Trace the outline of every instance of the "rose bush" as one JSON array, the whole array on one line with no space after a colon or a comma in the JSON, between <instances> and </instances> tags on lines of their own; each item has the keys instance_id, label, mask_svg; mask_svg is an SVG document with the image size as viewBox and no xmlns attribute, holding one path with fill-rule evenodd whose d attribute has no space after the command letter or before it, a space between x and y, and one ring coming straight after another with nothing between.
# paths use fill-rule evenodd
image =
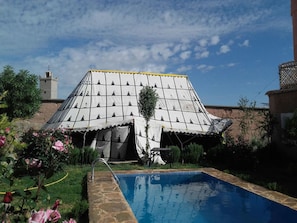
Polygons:
<instances>
[{"instance_id":1,"label":"rose bush","mask_svg":"<svg viewBox=\"0 0 297 223\"><path fill-rule=\"evenodd\" d=\"M30 129L22 135L22 141L26 144L26 148L19 152L18 157L18 162L17 169L20 173L24 174L28 174L35 179L37 190L35 198L37 202L41 189L45 189L44 186L45 179L49 178L62 169L65 164L67 164L72 148L73 150L72 140L69 132L65 131L61 129L55 130L37 130Z\"/></svg>"},{"instance_id":2,"label":"rose bush","mask_svg":"<svg viewBox=\"0 0 297 223\"><path fill-rule=\"evenodd\" d=\"M11 207L4 210L2 218L2 222L8 222L13 219L24 219L24 217L28 211L44 205L44 200L38 198L41 196L41 190L46 190L45 184L45 180L49 178L59 171L62 170L64 165L67 164L69 156L73 148L70 133L63 130L40 130L38 131L30 129L21 136L22 142L25 145L23 149L17 151L16 156L18 161L16 165L14 165L14 177L29 175L35 182L35 184L31 186L36 186L37 189L33 191L17 191L13 196L20 198L15 200L21 200L21 205L17 206L13 205L11 202L3 202ZM57 208L58 204L50 209L41 209L38 211L33 211L29 217L25 217L30 223L57 222L61 220L61 216ZM7 146L8 143L6 134L1 139L1 130L0 133L0 146ZM69 222L75 222L72 218ZM10 133L7 128L6 133Z\"/></svg>"},{"instance_id":3,"label":"rose bush","mask_svg":"<svg viewBox=\"0 0 297 223\"><path fill-rule=\"evenodd\" d=\"M38 131L31 129L24 133L22 137L23 142L28 146L19 154L19 158L29 171L31 175L36 175L43 174L47 178L51 177L54 173L62 169L63 165L66 164L69 158L69 154L73 148L72 141L69 133L61 129L57 130L40 130Z\"/></svg>"},{"instance_id":4,"label":"rose bush","mask_svg":"<svg viewBox=\"0 0 297 223\"><path fill-rule=\"evenodd\" d=\"M21 150L21 149L25 147L25 144L20 141L14 127L14 123L8 120L8 117L4 114L0 114L0 179L1 181L7 183L5 184L11 185L13 182L14 166L16 162L17 158L17 152Z\"/></svg>"}]
</instances>

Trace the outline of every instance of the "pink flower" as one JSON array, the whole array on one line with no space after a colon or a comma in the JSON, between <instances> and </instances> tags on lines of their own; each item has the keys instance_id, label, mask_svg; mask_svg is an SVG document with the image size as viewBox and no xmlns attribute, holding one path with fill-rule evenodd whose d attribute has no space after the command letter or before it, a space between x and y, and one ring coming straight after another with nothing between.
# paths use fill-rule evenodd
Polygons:
<instances>
[{"instance_id":1,"label":"pink flower","mask_svg":"<svg viewBox=\"0 0 297 223\"><path fill-rule=\"evenodd\" d=\"M74 219L70 218L69 221L64 220L62 223L76 223L76 221Z\"/></svg>"},{"instance_id":2,"label":"pink flower","mask_svg":"<svg viewBox=\"0 0 297 223\"><path fill-rule=\"evenodd\" d=\"M6 141L6 137L4 136L0 136L0 147L4 146L4 145Z\"/></svg>"},{"instance_id":3,"label":"pink flower","mask_svg":"<svg viewBox=\"0 0 297 223\"><path fill-rule=\"evenodd\" d=\"M58 200L56 200L52 208L52 210L56 210L60 204L60 201Z\"/></svg>"},{"instance_id":4,"label":"pink flower","mask_svg":"<svg viewBox=\"0 0 297 223\"><path fill-rule=\"evenodd\" d=\"M46 212L47 220L49 220L51 222L57 222L61 217L61 215L58 210L56 210L48 209Z\"/></svg>"},{"instance_id":5,"label":"pink flower","mask_svg":"<svg viewBox=\"0 0 297 223\"><path fill-rule=\"evenodd\" d=\"M5 128L5 133L8 134L10 133L10 128L8 127Z\"/></svg>"},{"instance_id":6,"label":"pink flower","mask_svg":"<svg viewBox=\"0 0 297 223\"><path fill-rule=\"evenodd\" d=\"M25 159L25 163L31 168L40 168L42 165L42 161L35 158L31 159L27 159L29 158Z\"/></svg>"},{"instance_id":7,"label":"pink flower","mask_svg":"<svg viewBox=\"0 0 297 223\"><path fill-rule=\"evenodd\" d=\"M39 136L37 132L33 132L33 136L38 137Z\"/></svg>"},{"instance_id":8,"label":"pink flower","mask_svg":"<svg viewBox=\"0 0 297 223\"><path fill-rule=\"evenodd\" d=\"M30 217L28 222L31 223L45 223L47 220L46 212L42 210L41 210L37 212L36 211L32 213L31 217Z\"/></svg>"},{"instance_id":9,"label":"pink flower","mask_svg":"<svg viewBox=\"0 0 297 223\"><path fill-rule=\"evenodd\" d=\"M55 146L51 146L58 151L65 152L67 152L66 148L65 148L63 143L59 140L55 142L54 145Z\"/></svg>"}]
</instances>

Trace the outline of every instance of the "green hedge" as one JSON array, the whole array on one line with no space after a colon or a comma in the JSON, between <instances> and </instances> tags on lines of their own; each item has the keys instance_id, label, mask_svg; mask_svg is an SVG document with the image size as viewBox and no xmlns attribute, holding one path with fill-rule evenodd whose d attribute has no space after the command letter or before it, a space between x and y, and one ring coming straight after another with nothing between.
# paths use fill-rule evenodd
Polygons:
<instances>
[{"instance_id":1,"label":"green hedge","mask_svg":"<svg viewBox=\"0 0 297 223\"><path fill-rule=\"evenodd\" d=\"M179 162L180 161L181 153L180 148L177 146L169 146L170 149L171 147L172 157L172 162L175 163Z\"/></svg>"},{"instance_id":2,"label":"green hedge","mask_svg":"<svg viewBox=\"0 0 297 223\"><path fill-rule=\"evenodd\" d=\"M187 145L184 150L183 155L184 162L187 163L198 164L202 156L204 151L203 146L195 143L190 143L192 144Z\"/></svg>"},{"instance_id":3,"label":"green hedge","mask_svg":"<svg viewBox=\"0 0 297 223\"><path fill-rule=\"evenodd\" d=\"M82 164L91 164L98 156L98 151L93 149L94 148L88 147L79 148L75 147L71 152L69 160L69 163L73 165Z\"/></svg>"}]
</instances>

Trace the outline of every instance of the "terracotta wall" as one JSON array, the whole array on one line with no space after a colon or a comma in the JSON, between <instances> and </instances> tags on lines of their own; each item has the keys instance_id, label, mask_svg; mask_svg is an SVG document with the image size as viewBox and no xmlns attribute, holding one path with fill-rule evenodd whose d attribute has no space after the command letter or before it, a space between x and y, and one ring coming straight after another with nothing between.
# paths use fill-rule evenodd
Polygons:
<instances>
[{"instance_id":1,"label":"terracotta wall","mask_svg":"<svg viewBox=\"0 0 297 223\"><path fill-rule=\"evenodd\" d=\"M63 102L64 101L59 99L57 100L43 100L43 101L39 110L31 119L25 120L21 120L17 121L17 125L20 130L23 131L24 131L30 128L39 129L46 123L57 110Z\"/></svg>"},{"instance_id":2,"label":"terracotta wall","mask_svg":"<svg viewBox=\"0 0 297 223\"><path fill-rule=\"evenodd\" d=\"M297 109L297 87L293 88L270 91L266 93L269 97L270 112L274 117L276 120L276 122L274 126L274 130L272 138L272 141L277 144L278 144L279 147L284 147L281 144L283 134L282 123L284 123L284 119L283 121L281 117L283 115L281 114L292 113Z\"/></svg>"},{"instance_id":3,"label":"terracotta wall","mask_svg":"<svg viewBox=\"0 0 297 223\"><path fill-rule=\"evenodd\" d=\"M232 120L233 124L229 127L228 132L230 135L236 139L240 134L240 123L244 118L245 113L237 107L212 106L205 106L208 112L216 116L223 118L227 118ZM267 108L255 108L252 112L251 116L253 117L252 119L248 119L248 125L247 129L249 130L246 135L246 139L249 140L253 138L257 138L261 135L259 127L260 123L264 120L264 116L263 112L270 110Z\"/></svg>"}]
</instances>

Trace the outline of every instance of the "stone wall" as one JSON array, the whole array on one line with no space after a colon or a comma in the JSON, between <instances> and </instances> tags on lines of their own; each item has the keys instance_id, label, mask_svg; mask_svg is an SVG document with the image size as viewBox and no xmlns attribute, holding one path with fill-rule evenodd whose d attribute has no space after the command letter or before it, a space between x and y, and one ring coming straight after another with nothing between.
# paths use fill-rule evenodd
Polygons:
<instances>
[{"instance_id":1,"label":"stone wall","mask_svg":"<svg viewBox=\"0 0 297 223\"><path fill-rule=\"evenodd\" d=\"M38 112L37 112L32 119L20 121L18 125L19 125L22 130L25 130L29 128L39 129L47 122L59 107L62 104L63 100L45 100L42 104ZM223 118L227 118L232 120L233 124L229 127L228 131L232 137L236 137L240 134L240 130L239 125L241 118L244 114L242 110L236 107L212 106L205 106L208 112L213 115ZM263 120L263 115L260 114L264 111L269 109L262 109L258 108L253 111L254 118L251 122L247 136L249 140L254 137L259 136L259 132L258 127L259 121Z\"/></svg>"}]
</instances>

